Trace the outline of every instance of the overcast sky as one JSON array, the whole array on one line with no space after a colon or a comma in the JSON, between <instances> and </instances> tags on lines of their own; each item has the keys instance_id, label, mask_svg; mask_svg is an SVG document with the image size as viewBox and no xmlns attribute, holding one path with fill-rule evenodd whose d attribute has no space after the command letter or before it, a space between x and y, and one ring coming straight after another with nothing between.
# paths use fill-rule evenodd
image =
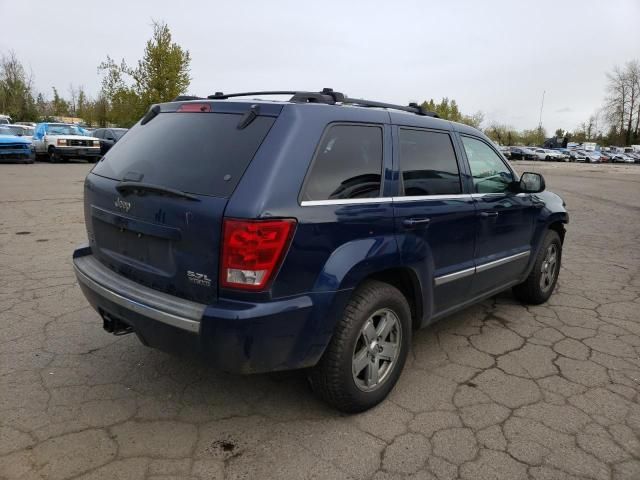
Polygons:
<instances>
[{"instance_id":1,"label":"overcast sky","mask_svg":"<svg viewBox=\"0 0 640 480\"><path fill-rule=\"evenodd\" d=\"M457 100L465 114L481 110L485 115L485 124L495 121L519 128L537 127L542 91L546 91L542 123L550 133L560 127L573 130L602 104L607 70L640 56L640 0L408 1L235 1L64 1L0 0L0 52L14 51L27 68L33 72L36 88L51 97L51 85L67 95L69 84L82 85L92 96L101 88L96 66L108 55L133 64L141 57L146 39L150 38L152 18L168 22L175 41L192 53L190 93L204 95L219 91L334 88L352 96L402 103L446 96Z\"/></svg>"}]
</instances>

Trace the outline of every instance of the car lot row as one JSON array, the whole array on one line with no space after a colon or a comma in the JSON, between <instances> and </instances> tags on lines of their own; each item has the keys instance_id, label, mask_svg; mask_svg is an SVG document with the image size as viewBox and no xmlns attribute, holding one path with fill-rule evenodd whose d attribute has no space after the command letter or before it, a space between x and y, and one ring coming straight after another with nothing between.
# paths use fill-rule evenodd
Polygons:
<instances>
[{"instance_id":1,"label":"car lot row","mask_svg":"<svg viewBox=\"0 0 640 480\"><path fill-rule=\"evenodd\" d=\"M640 163L640 150L635 150L630 147L623 148L617 147L604 148L599 150L583 148L558 148L550 149L537 147L503 146L499 149L505 157L511 160L530 160L553 161L596 163Z\"/></svg>"},{"instance_id":2,"label":"car lot row","mask_svg":"<svg viewBox=\"0 0 640 480\"><path fill-rule=\"evenodd\" d=\"M37 124L24 122L13 124L0 124L0 162L33 163L37 157L45 158L52 163L56 163L73 159L84 159L94 163L111 148L126 133L127 129L119 128L110 128L86 129L78 125L67 123L45 122Z\"/></svg>"}]
</instances>

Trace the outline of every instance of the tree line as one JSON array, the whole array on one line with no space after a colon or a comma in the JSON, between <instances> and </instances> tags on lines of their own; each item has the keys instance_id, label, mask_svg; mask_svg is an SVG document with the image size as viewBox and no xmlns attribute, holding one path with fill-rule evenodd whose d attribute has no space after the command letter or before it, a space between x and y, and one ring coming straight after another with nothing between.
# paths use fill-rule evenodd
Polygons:
<instances>
[{"instance_id":1,"label":"tree line","mask_svg":"<svg viewBox=\"0 0 640 480\"><path fill-rule=\"evenodd\" d=\"M187 91L190 84L190 52L173 41L168 24L154 21L152 37L147 41L142 58L133 66L126 63L124 59L119 62L109 56L97 66L101 79L101 88L95 99L88 95L83 86L70 84L65 95L53 86L50 95L35 91L32 72L27 72L13 51L0 57L0 113L9 115L16 121L36 121L49 120L55 117L80 117L88 126L102 126L113 125L129 127L145 114L150 105L171 100ZM602 107L571 131L557 130L554 135L571 141L596 141L604 145L616 145L640 143L640 63L632 61L621 67L617 66L607 74L606 96ZM505 145L541 145L548 134L542 126L530 129L518 130L508 125L492 122L483 131L495 142ZM480 128L484 120L483 112L464 114L454 99L444 98L438 102L431 98L421 103L424 108L437 113L439 117Z\"/></svg>"},{"instance_id":2,"label":"tree line","mask_svg":"<svg viewBox=\"0 0 640 480\"><path fill-rule=\"evenodd\" d=\"M101 88L95 99L89 96L83 86L69 85L66 95L60 93L56 87L52 87L51 96L35 91L32 74L25 69L13 51L0 57L0 113L10 115L14 121L44 121L59 117L79 117L89 126L102 126L115 125L129 127L142 117L151 104L168 101L187 91L191 80L189 73L191 57L189 52L173 41L171 33L166 23L154 21L152 38L147 41L142 59L134 66L128 65L124 60L117 62L109 56L98 67L98 72L102 77Z\"/></svg>"}]
</instances>

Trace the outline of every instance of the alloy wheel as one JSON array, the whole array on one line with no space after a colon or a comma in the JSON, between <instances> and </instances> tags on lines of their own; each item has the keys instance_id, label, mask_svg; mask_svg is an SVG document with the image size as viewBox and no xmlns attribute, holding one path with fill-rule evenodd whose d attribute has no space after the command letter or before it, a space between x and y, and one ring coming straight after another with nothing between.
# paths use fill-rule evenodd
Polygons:
<instances>
[{"instance_id":1,"label":"alloy wheel","mask_svg":"<svg viewBox=\"0 0 640 480\"><path fill-rule=\"evenodd\" d=\"M402 339L402 327L398 317L392 310L385 308L375 312L363 324L354 347L352 359L352 369L353 379L357 387L363 391L371 391L380 387L389 377L399 357Z\"/></svg>"}]
</instances>

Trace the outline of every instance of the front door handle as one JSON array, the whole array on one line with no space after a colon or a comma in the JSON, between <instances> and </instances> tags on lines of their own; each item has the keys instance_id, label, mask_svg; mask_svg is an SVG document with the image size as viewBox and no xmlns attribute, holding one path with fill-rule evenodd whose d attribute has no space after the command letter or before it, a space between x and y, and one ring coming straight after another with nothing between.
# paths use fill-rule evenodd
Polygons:
<instances>
[{"instance_id":1,"label":"front door handle","mask_svg":"<svg viewBox=\"0 0 640 480\"><path fill-rule=\"evenodd\" d=\"M409 218L403 220L403 225L406 227L415 227L421 225L425 225L429 224L430 220L430 218Z\"/></svg>"},{"instance_id":2,"label":"front door handle","mask_svg":"<svg viewBox=\"0 0 640 480\"><path fill-rule=\"evenodd\" d=\"M498 217L499 213L496 211L482 211L484 212L480 212L479 215L482 218L493 218Z\"/></svg>"}]
</instances>

